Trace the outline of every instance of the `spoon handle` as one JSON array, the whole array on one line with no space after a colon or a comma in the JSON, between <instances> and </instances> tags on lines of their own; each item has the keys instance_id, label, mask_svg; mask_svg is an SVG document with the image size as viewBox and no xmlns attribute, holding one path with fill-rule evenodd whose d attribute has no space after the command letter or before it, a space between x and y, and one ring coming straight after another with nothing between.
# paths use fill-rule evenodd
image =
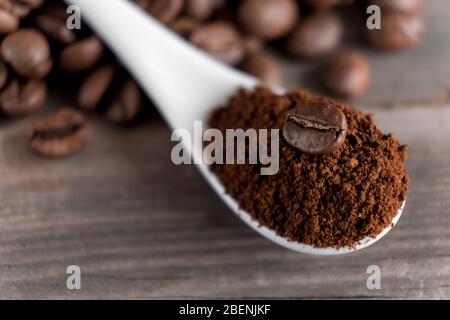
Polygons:
<instances>
[{"instance_id":1,"label":"spoon handle","mask_svg":"<svg viewBox=\"0 0 450 320\"><path fill-rule=\"evenodd\" d=\"M70 4L78 6L81 10L82 17L96 32L122 62L140 84L144 91L151 96L162 114L173 128L189 128L195 120L203 120L206 113L216 106L229 96L239 87L254 87L255 79L219 63L172 32L135 4L126 0L65 0Z\"/></svg>"}]
</instances>

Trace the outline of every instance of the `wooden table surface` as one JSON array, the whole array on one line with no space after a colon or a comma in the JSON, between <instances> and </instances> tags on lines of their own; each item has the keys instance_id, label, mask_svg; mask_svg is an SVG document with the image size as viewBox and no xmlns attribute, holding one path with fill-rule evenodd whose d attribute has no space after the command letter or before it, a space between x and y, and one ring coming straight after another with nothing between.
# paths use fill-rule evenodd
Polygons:
<instances>
[{"instance_id":1,"label":"wooden table surface","mask_svg":"<svg viewBox=\"0 0 450 320\"><path fill-rule=\"evenodd\" d=\"M370 53L375 75L372 91L365 97L354 102L357 106L375 113L377 121L384 130L394 133L411 148L407 164L411 177L411 190L403 216L397 226L382 240L368 249L344 256L330 257L314 257L288 251L271 243L253 232L226 208L192 166L174 166L170 160L170 132L156 114L150 122L128 129L118 129L94 119L96 137L83 152L67 159L54 161L38 157L28 148L27 141L31 119L0 122L0 298L74 298L375 298L450 298L450 104L447 100L450 82L450 36L449 27L450 3L446 0L426 1L427 26L429 31L426 44L407 53L390 55ZM77 264L81 269L81 290L67 290L66 285L66 267ZM366 285L368 265L378 265L381 269L381 290L369 290ZM291 71L290 78L295 79L296 69Z\"/></svg>"}]
</instances>

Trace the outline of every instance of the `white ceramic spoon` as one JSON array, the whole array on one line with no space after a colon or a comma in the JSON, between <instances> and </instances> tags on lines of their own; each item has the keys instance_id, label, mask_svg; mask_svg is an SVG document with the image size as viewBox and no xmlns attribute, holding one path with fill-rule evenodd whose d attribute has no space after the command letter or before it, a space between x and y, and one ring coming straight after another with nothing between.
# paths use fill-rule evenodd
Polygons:
<instances>
[{"instance_id":1,"label":"white ceramic spoon","mask_svg":"<svg viewBox=\"0 0 450 320\"><path fill-rule=\"evenodd\" d=\"M217 62L173 33L131 2L126 0L65 0L70 4L77 5L81 10L82 16L123 63L138 81L147 94L151 96L161 114L173 129L182 128L189 130L193 138L193 122L199 120L206 124L208 116L213 109L226 101L240 87L251 89L258 83L256 79ZM210 185L222 199L243 221L257 232L281 246L303 253L321 255L331 255L347 253L369 246L384 236L400 218L403 208L400 209L391 226L387 228L375 238L367 238L354 248L319 248L288 240L278 235L272 230L260 225L246 212L240 209L236 201L226 194L222 185L205 164L199 164L198 168ZM186 146L196 160L202 158L201 142L193 151L190 145Z\"/></svg>"}]
</instances>

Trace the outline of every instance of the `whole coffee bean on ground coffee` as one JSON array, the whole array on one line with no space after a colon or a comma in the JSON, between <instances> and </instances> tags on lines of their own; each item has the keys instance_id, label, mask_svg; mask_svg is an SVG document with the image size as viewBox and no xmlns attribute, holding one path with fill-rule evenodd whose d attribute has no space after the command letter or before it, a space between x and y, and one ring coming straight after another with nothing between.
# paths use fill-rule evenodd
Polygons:
<instances>
[{"instance_id":1,"label":"whole coffee bean on ground coffee","mask_svg":"<svg viewBox=\"0 0 450 320\"><path fill-rule=\"evenodd\" d=\"M286 119L283 129L283 136L286 142L295 148L303 152L311 154L324 154L332 152L340 148L345 140L347 132L347 124L345 115L340 109L331 104L323 103L307 103L300 106L296 106L291 110L287 112Z\"/></svg>"},{"instance_id":2,"label":"whole coffee bean on ground coffee","mask_svg":"<svg viewBox=\"0 0 450 320\"><path fill-rule=\"evenodd\" d=\"M299 151L280 138L280 157L278 174L270 176L260 175L260 165L222 165L216 164L210 167L222 182L227 192L256 220L285 238L318 247L355 247L363 238L376 236L390 224L407 197L409 179L404 163L407 153L406 147L401 145L393 135L385 135L377 128L371 117L352 108L329 99L314 96L302 91L297 91L284 96L279 96L264 88L259 88L252 92L240 91L229 101L228 105L215 111L210 120L210 127L219 129L224 134L226 129L282 129L288 112L293 109L314 103L332 105L344 113L347 121L347 136L342 146L334 152L324 155L312 155Z\"/></svg>"}]
</instances>

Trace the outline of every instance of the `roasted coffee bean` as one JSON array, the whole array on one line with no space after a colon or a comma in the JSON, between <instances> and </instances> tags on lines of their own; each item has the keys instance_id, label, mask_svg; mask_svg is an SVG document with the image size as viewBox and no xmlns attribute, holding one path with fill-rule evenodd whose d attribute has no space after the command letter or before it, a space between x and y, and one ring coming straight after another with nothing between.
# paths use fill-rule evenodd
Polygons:
<instances>
[{"instance_id":1,"label":"roasted coffee bean","mask_svg":"<svg viewBox=\"0 0 450 320\"><path fill-rule=\"evenodd\" d=\"M140 90L137 84L130 78L125 80L121 87L119 89L116 96L114 97L112 102L107 109L105 115L108 120L116 124L128 124L132 122L137 119L142 110L142 95Z\"/></svg>"},{"instance_id":2,"label":"roasted coffee bean","mask_svg":"<svg viewBox=\"0 0 450 320\"><path fill-rule=\"evenodd\" d=\"M287 50L292 54L299 57L310 58L325 54L335 50L341 41L343 33L343 28L340 20L334 14L319 13L308 17L302 20L289 37L287 41Z\"/></svg>"},{"instance_id":3,"label":"roasted coffee bean","mask_svg":"<svg viewBox=\"0 0 450 320\"><path fill-rule=\"evenodd\" d=\"M123 72L118 72L116 65L105 65L92 72L83 82L79 92L78 102L81 108L91 111L97 110L103 112L108 120L116 124L129 124L137 120L142 110L143 96L137 84L128 76L123 77Z\"/></svg>"},{"instance_id":4,"label":"roasted coffee bean","mask_svg":"<svg viewBox=\"0 0 450 320\"><path fill-rule=\"evenodd\" d=\"M381 9L382 15L385 10L394 11L401 13L410 14L417 14L421 11L422 5L422 0L371 0L371 4L378 5Z\"/></svg>"},{"instance_id":5,"label":"roasted coffee bean","mask_svg":"<svg viewBox=\"0 0 450 320\"><path fill-rule=\"evenodd\" d=\"M0 10L0 34L6 34L14 31L18 29L19 25L19 18L5 10L1 9Z\"/></svg>"},{"instance_id":6,"label":"roasted coffee bean","mask_svg":"<svg viewBox=\"0 0 450 320\"><path fill-rule=\"evenodd\" d=\"M320 102L311 102L289 111L286 116L286 120L282 131L284 138L289 145L303 152L310 154L324 154L333 152L340 148L344 142L347 134L347 123L345 115L340 109L328 103Z\"/></svg>"},{"instance_id":7,"label":"roasted coffee bean","mask_svg":"<svg viewBox=\"0 0 450 320\"><path fill-rule=\"evenodd\" d=\"M376 47L385 50L398 50L407 49L417 45L422 42L425 30L422 15L411 15L403 14L392 11L383 11L381 15L381 29L368 30L368 35L369 41Z\"/></svg>"},{"instance_id":8,"label":"roasted coffee bean","mask_svg":"<svg viewBox=\"0 0 450 320\"><path fill-rule=\"evenodd\" d=\"M244 36L242 40L242 45L243 47L245 52L249 54L261 51L263 48L263 42L258 38L254 36Z\"/></svg>"},{"instance_id":9,"label":"roasted coffee bean","mask_svg":"<svg viewBox=\"0 0 450 320\"><path fill-rule=\"evenodd\" d=\"M183 8L184 4L184 0L136 0L137 3L153 16L162 22L167 24L176 19L181 12Z\"/></svg>"},{"instance_id":10,"label":"roasted coffee bean","mask_svg":"<svg viewBox=\"0 0 450 320\"><path fill-rule=\"evenodd\" d=\"M112 82L115 75L115 67L112 65L106 65L99 68L93 72L86 78L82 84L80 89L78 101L81 108L92 111L98 107L101 101Z\"/></svg>"},{"instance_id":11,"label":"roasted coffee bean","mask_svg":"<svg viewBox=\"0 0 450 320\"><path fill-rule=\"evenodd\" d=\"M215 10L215 4L214 0L185 0L185 10L186 14L193 18L197 20L205 20L211 17Z\"/></svg>"},{"instance_id":12,"label":"roasted coffee bean","mask_svg":"<svg viewBox=\"0 0 450 320\"><path fill-rule=\"evenodd\" d=\"M37 111L42 106L46 99L47 95L47 87L45 82L41 80L30 80L23 84L18 81L20 80L13 80L5 86L1 91L0 96L0 107L2 112L8 116L15 117L23 116L31 114Z\"/></svg>"},{"instance_id":13,"label":"roasted coffee bean","mask_svg":"<svg viewBox=\"0 0 450 320\"><path fill-rule=\"evenodd\" d=\"M331 60L325 72L325 85L335 95L347 98L360 96L367 90L370 80L370 66L366 59L360 54L352 52L346 52L338 55Z\"/></svg>"},{"instance_id":14,"label":"roasted coffee bean","mask_svg":"<svg viewBox=\"0 0 450 320\"><path fill-rule=\"evenodd\" d=\"M6 11L19 18L23 18L29 15L31 8L30 6L26 5L26 3L21 3L21 1L9 0L4 0L0 1L0 8Z\"/></svg>"},{"instance_id":15,"label":"roasted coffee bean","mask_svg":"<svg viewBox=\"0 0 450 320\"><path fill-rule=\"evenodd\" d=\"M354 2L354 0L305 0L308 5L316 10L323 11L325 11L337 6L346 5L350 4Z\"/></svg>"},{"instance_id":16,"label":"roasted coffee bean","mask_svg":"<svg viewBox=\"0 0 450 320\"><path fill-rule=\"evenodd\" d=\"M260 52L258 52L247 55L241 64L240 67L242 70L255 76L261 79L264 83L269 84L280 84L282 81L282 72L281 67L275 58L267 54Z\"/></svg>"},{"instance_id":17,"label":"roasted coffee bean","mask_svg":"<svg viewBox=\"0 0 450 320\"><path fill-rule=\"evenodd\" d=\"M48 41L42 33L34 29L26 29L24 28L8 35L3 41L1 47L1 51L3 59L12 66L15 72L24 77L29 78L45 78L51 70L53 64L50 55L50 49Z\"/></svg>"},{"instance_id":18,"label":"roasted coffee bean","mask_svg":"<svg viewBox=\"0 0 450 320\"><path fill-rule=\"evenodd\" d=\"M83 71L89 69L95 65L99 61L103 54L104 50L103 46L100 40L95 36L90 36L86 38L78 41L77 41L70 45L65 48L61 53L59 57L59 65L63 70L72 72L76 72Z\"/></svg>"},{"instance_id":19,"label":"roasted coffee bean","mask_svg":"<svg viewBox=\"0 0 450 320\"><path fill-rule=\"evenodd\" d=\"M192 33L190 40L192 43L210 54L215 58L224 63L232 65L238 64L242 59L244 55L244 50L239 32L230 24L223 22L210 23L199 28Z\"/></svg>"},{"instance_id":20,"label":"roasted coffee bean","mask_svg":"<svg viewBox=\"0 0 450 320\"><path fill-rule=\"evenodd\" d=\"M35 16L35 22L40 29L50 38L53 40L63 44L69 44L75 41L77 35L73 31L68 29L66 25L66 20L53 15L48 13L43 13Z\"/></svg>"},{"instance_id":21,"label":"roasted coffee bean","mask_svg":"<svg viewBox=\"0 0 450 320\"><path fill-rule=\"evenodd\" d=\"M194 30L196 30L200 25L199 21L196 20L190 17L180 17L174 21L169 24L169 27L175 32L181 36L186 38L190 36Z\"/></svg>"},{"instance_id":22,"label":"roasted coffee bean","mask_svg":"<svg viewBox=\"0 0 450 320\"><path fill-rule=\"evenodd\" d=\"M298 17L298 6L296 1L290 0L243 0L238 9L238 17L240 22L247 32L266 40L271 40L279 38L287 34L296 24Z\"/></svg>"},{"instance_id":23,"label":"roasted coffee bean","mask_svg":"<svg viewBox=\"0 0 450 320\"><path fill-rule=\"evenodd\" d=\"M48 115L36 121L33 127L33 132L31 138L31 147L43 156L52 157L61 157L70 155L78 151L87 143L91 136L91 128L85 117L80 113L69 108L64 108Z\"/></svg>"}]
</instances>

